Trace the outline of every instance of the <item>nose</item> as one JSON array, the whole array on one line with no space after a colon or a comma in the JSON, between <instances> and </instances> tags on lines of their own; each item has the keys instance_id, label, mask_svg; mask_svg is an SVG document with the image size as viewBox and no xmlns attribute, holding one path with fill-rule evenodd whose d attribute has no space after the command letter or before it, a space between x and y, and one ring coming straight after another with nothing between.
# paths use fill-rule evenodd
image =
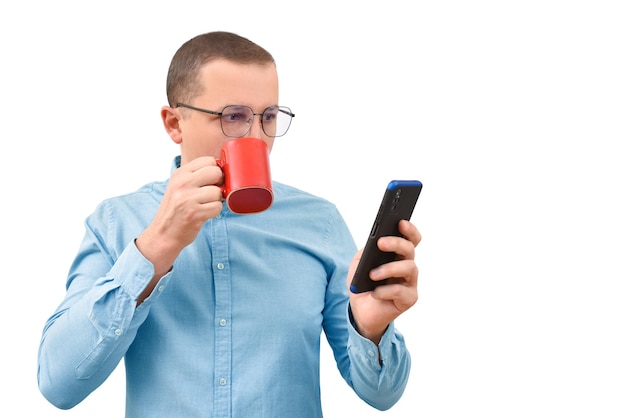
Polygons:
<instances>
[{"instance_id":1,"label":"nose","mask_svg":"<svg viewBox=\"0 0 626 418\"><path fill-rule=\"evenodd\" d=\"M254 115L252 120L250 129L247 135L249 137L253 137L258 139L262 139L262 137L264 134L262 127L262 115Z\"/></svg>"}]
</instances>

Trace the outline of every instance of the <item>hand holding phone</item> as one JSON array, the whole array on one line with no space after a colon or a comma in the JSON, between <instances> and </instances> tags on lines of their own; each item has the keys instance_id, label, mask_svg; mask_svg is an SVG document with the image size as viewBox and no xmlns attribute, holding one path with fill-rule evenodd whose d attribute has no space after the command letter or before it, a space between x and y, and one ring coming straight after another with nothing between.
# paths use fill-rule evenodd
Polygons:
<instances>
[{"instance_id":1,"label":"hand holding phone","mask_svg":"<svg viewBox=\"0 0 626 418\"><path fill-rule=\"evenodd\" d=\"M398 229L398 223L402 220L410 220L422 188L422 183L417 180L392 180L388 185L383 196L378 212L368 238L359 263L355 271L350 287L351 293L360 293L370 291L381 285L385 284L388 280L374 281L370 279L369 274L371 270L381 265L395 260L397 254L390 252L383 252L378 247L377 242L380 237L387 236L402 236Z\"/></svg>"}]
</instances>

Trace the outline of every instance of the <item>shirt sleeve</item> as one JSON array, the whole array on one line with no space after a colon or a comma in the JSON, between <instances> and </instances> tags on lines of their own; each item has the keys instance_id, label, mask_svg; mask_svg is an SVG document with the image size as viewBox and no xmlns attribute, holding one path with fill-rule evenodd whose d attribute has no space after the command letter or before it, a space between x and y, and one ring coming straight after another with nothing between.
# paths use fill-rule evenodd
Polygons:
<instances>
[{"instance_id":1,"label":"shirt sleeve","mask_svg":"<svg viewBox=\"0 0 626 418\"><path fill-rule=\"evenodd\" d=\"M347 348L351 366L350 372L353 388L359 397L372 406L380 410L386 410L392 407L401 397L407 384L411 365L411 359L402 335L396 330L393 322L389 325L378 346L368 339L360 335L356 330L352 321L350 321L348 343ZM348 306L348 318L352 317Z\"/></svg>"},{"instance_id":2,"label":"shirt sleeve","mask_svg":"<svg viewBox=\"0 0 626 418\"><path fill-rule=\"evenodd\" d=\"M348 268L356 249L347 227L338 213L335 220L331 225L330 232L331 239L327 240L333 258L326 295L324 319L324 328L327 339L332 349L339 370L342 376L360 398L373 407L380 410L386 410L392 407L401 397L407 384L411 365L411 359L403 337L396 329L393 322L389 325L378 346L358 333L351 320L348 291L346 284Z\"/></svg>"},{"instance_id":3,"label":"shirt sleeve","mask_svg":"<svg viewBox=\"0 0 626 418\"><path fill-rule=\"evenodd\" d=\"M62 409L68 409L78 404L105 381L116 367L133 341L139 327L146 318L150 307L159 292L155 292L138 307L135 302L154 275L153 265L138 251L133 240L117 249L104 244L103 234L98 232L97 216L88 220L86 233L68 276L66 296L61 304L45 324L40 344L38 358L38 383L41 392L52 404ZM169 274L160 279L159 286L165 286L169 278Z\"/></svg>"}]
</instances>

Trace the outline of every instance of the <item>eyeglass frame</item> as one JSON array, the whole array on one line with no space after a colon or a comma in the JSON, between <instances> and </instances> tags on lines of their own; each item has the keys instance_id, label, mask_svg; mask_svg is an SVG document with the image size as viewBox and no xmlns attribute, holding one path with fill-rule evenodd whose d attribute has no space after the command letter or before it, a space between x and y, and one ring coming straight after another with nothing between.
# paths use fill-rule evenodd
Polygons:
<instances>
[{"instance_id":1,"label":"eyeglass frame","mask_svg":"<svg viewBox=\"0 0 626 418\"><path fill-rule=\"evenodd\" d=\"M291 121L295 115L289 107L283 106L269 106L260 113L255 113L253 109L245 105L227 105L220 112L196 107L182 103L177 103L175 108L181 107L217 116L219 117L221 129L224 135L233 138L241 137L247 134L252 127L252 123L250 123L248 130L243 134L235 136L227 135L224 131L222 120L223 110L229 107L245 107L251 110L252 118L257 115L261 116L260 120L261 128L266 135L270 137L282 137L287 133L291 125ZM267 110L274 107L279 111L290 116L289 124L283 134L279 135L269 135L265 130L262 117Z\"/></svg>"}]
</instances>

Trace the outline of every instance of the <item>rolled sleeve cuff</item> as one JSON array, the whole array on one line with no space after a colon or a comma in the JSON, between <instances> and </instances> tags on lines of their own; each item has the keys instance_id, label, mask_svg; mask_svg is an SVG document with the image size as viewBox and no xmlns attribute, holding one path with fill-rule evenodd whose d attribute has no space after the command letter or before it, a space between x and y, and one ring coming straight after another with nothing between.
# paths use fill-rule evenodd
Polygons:
<instances>
[{"instance_id":1,"label":"rolled sleeve cuff","mask_svg":"<svg viewBox=\"0 0 626 418\"><path fill-rule=\"evenodd\" d=\"M395 333L395 327L393 322L389 324L378 346L370 340L362 336L357 330L350 306L348 304L349 333L348 347L351 353L358 356L363 361L371 364L376 370L380 370L381 366L379 360L379 352L380 354L380 359L384 361L392 352L392 346Z\"/></svg>"},{"instance_id":2,"label":"rolled sleeve cuff","mask_svg":"<svg viewBox=\"0 0 626 418\"><path fill-rule=\"evenodd\" d=\"M116 281L126 294L128 294L133 300L137 300L154 277L154 267L152 263L142 255L136 246L134 240L123 251L110 271L108 275ZM165 288L171 275L171 271L161 278L156 288L159 291L154 293L158 293ZM148 302L148 299L153 299L151 294L144 302Z\"/></svg>"}]
</instances>

